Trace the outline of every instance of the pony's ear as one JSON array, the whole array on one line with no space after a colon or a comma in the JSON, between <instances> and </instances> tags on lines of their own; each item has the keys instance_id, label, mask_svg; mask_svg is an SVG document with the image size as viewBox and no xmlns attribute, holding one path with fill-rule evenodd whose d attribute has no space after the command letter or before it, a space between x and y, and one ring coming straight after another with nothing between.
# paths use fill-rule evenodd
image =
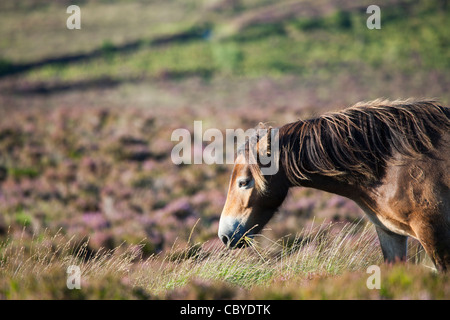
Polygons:
<instances>
[{"instance_id":1,"label":"pony's ear","mask_svg":"<svg viewBox=\"0 0 450 320\"><path fill-rule=\"evenodd\" d=\"M257 132L257 139L258 141L264 136L262 132L263 132L264 129L266 129L266 127L264 123L263 122L259 122Z\"/></svg>"}]
</instances>

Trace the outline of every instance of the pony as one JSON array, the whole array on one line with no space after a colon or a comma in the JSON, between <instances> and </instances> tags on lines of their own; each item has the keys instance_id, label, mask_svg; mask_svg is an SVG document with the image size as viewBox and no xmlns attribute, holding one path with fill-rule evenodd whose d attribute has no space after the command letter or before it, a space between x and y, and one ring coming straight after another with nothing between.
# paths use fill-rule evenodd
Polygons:
<instances>
[{"instance_id":1,"label":"pony","mask_svg":"<svg viewBox=\"0 0 450 320\"><path fill-rule=\"evenodd\" d=\"M385 263L407 260L407 237L413 237L420 242L439 271L447 271L450 267L450 109L433 100L401 100L391 101L378 99L370 102L362 102L341 111L329 112L315 118L293 122L277 128L277 137L279 144L278 156L274 161L278 161L278 171L272 175L262 174L262 165L257 161L249 161L252 147L248 141L238 150L231 176L226 201L220 217L218 235L222 242L230 248L246 247L247 240L262 230L285 199L291 187L309 187L340 195L354 201L375 226ZM258 153L270 152L270 145L273 128L269 127L269 133L255 136L255 147Z\"/></svg>"}]
</instances>

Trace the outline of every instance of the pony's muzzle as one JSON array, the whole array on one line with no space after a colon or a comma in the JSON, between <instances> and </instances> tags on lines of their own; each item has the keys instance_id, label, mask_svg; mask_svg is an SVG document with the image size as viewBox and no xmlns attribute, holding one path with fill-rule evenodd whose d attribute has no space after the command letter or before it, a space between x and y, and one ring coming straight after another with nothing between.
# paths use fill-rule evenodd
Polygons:
<instances>
[{"instance_id":1,"label":"pony's muzzle","mask_svg":"<svg viewBox=\"0 0 450 320\"><path fill-rule=\"evenodd\" d=\"M231 239L226 235L221 235L223 236L218 236L228 249L233 249L246 247L248 245L246 241L242 238L236 238L238 239L232 238Z\"/></svg>"},{"instance_id":2,"label":"pony's muzzle","mask_svg":"<svg viewBox=\"0 0 450 320\"><path fill-rule=\"evenodd\" d=\"M242 226L239 220L229 217L222 217L220 220L218 234L219 239L230 249L239 248L245 246L245 241L243 241L244 231Z\"/></svg>"},{"instance_id":3,"label":"pony's muzzle","mask_svg":"<svg viewBox=\"0 0 450 320\"><path fill-rule=\"evenodd\" d=\"M223 235L221 236L219 235L220 238L222 242L226 245L228 245L230 239L229 238L227 235Z\"/></svg>"}]
</instances>

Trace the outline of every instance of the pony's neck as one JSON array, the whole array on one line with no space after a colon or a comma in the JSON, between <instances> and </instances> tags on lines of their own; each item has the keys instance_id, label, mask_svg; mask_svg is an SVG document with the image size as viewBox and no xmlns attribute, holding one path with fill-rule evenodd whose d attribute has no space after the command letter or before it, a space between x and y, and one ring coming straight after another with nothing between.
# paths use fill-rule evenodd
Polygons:
<instances>
[{"instance_id":1,"label":"pony's neck","mask_svg":"<svg viewBox=\"0 0 450 320\"><path fill-rule=\"evenodd\" d=\"M307 158L302 156L301 148L309 149L305 146L300 147L299 140L305 137L296 133L301 130L302 122L297 122L286 125L280 128L280 167L290 187L298 186L309 187L336 194L355 200L364 192L364 185L348 181L351 179L346 179L341 175L334 175L329 173L322 173L318 170L307 170L313 167Z\"/></svg>"},{"instance_id":2,"label":"pony's neck","mask_svg":"<svg viewBox=\"0 0 450 320\"><path fill-rule=\"evenodd\" d=\"M299 180L295 183L292 183L291 187L300 186L304 187L308 187L343 196L353 200L357 200L361 197L364 192L362 186L356 186L330 176L322 175L319 173L317 174L312 174L308 175L309 179L305 179Z\"/></svg>"}]
</instances>

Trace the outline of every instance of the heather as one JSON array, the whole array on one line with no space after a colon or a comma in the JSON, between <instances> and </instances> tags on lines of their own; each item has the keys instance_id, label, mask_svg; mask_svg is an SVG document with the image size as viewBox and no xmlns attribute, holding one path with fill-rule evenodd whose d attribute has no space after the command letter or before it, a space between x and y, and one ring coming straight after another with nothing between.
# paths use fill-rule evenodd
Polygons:
<instances>
[{"instance_id":1,"label":"heather","mask_svg":"<svg viewBox=\"0 0 450 320\"><path fill-rule=\"evenodd\" d=\"M366 29L366 0L354 5L353 1L150 1L85 1L81 4L82 30L69 32L65 27L67 1L54 3L38 0L25 0L0 3L0 299L341 299L449 299L449 276L436 274L419 243L411 239L407 263L381 267L382 290L367 290L367 266L381 265L382 257L374 228L364 220L362 210L346 198L306 188L292 190L282 207L248 249L228 251L217 238L218 221L225 201L232 164L175 165L171 159L173 130L184 127L193 135L194 121L202 120L204 130L215 127L225 134L226 129L251 128L262 122L277 126L348 106L358 101L379 98L432 97L449 104L449 14L444 2L387 1L382 3L382 30ZM66 267L78 264L82 271L82 290L68 290Z\"/></svg>"}]
</instances>

